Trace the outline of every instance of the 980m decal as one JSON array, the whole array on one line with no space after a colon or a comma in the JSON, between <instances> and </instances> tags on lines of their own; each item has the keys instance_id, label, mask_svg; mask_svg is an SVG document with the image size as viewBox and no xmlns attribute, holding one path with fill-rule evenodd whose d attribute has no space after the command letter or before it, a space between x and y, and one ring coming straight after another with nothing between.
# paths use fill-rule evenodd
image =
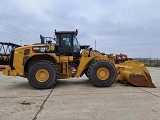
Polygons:
<instances>
[{"instance_id":1,"label":"980m decal","mask_svg":"<svg viewBox=\"0 0 160 120\"><path fill-rule=\"evenodd\" d=\"M33 51L37 53L43 53L49 49L48 46L36 46L32 48Z\"/></svg>"}]
</instances>

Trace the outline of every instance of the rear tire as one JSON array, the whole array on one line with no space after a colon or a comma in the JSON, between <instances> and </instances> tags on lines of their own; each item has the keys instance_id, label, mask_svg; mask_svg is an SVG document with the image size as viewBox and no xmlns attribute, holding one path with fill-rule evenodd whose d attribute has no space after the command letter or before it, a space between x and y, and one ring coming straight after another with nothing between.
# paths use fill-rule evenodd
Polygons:
<instances>
[{"instance_id":1,"label":"rear tire","mask_svg":"<svg viewBox=\"0 0 160 120\"><path fill-rule=\"evenodd\" d=\"M87 72L89 78L92 82L94 86L99 87L108 87L112 85L114 83L116 75L116 71L114 66L111 62L104 60L96 60L98 61L94 61L90 66L88 70L88 74Z\"/></svg>"},{"instance_id":2,"label":"rear tire","mask_svg":"<svg viewBox=\"0 0 160 120\"><path fill-rule=\"evenodd\" d=\"M40 61L36 63L32 66L30 68L28 74L28 78L29 82L31 85L32 86L35 88L40 89L47 89L52 87L55 86L56 82L57 84L58 71L55 65L52 63L48 61L42 60L44 61Z\"/></svg>"}]
</instances>

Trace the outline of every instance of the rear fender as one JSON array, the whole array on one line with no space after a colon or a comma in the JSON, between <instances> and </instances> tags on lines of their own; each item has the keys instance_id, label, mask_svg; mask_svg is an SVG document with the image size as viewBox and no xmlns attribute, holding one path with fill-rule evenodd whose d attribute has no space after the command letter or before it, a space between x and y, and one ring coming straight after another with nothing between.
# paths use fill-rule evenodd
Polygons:
<instances>
[{"instance_id":1,"label":"rear fender","mask_svg":"<svg viewBox=\"0 0 160 120\"><path fill-rule=\"evenodd\" d=\"M24 66L25 71L24 69L25 72L28 71L29 68L28 67L34 63L40 60L45 60L50 61L54 63L58 63L58 61L54 56L47 54L37 54L39 55L35 55L25 58L24 59L24 64L23 62Z\"/></svg>"}]
</instances>

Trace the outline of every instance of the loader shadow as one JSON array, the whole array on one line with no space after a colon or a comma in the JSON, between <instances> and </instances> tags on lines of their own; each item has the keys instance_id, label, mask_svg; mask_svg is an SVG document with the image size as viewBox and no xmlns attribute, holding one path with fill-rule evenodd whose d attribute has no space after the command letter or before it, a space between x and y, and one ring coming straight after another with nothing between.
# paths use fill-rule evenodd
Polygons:
<instances>
[{"instance_id":1,"label":"loader shadow","mask_svg":"<svg viewBox=\"0 0 160 120\"><path fill-rule=\"evenodd\" d=\"M60 87L66 88L64 87L68 88L66 87L77 86L92 87L94 87L94 86L90 80L86 78L87 79L80 79L76 80L75 78L75 80L71 79L73 80L67 79L59 79L57 83L54 87L53 87L49 89L56 88L62 88ZM13 89L11 90L15 89L13 90L18 89L24 89L22 90L27 89L25 90L30 89L36 89L34 88L30 85L28 81L24 81L22 82L11 82L13 83L9 85L7 89ZM110 87L122 86L125 87L136 87L130 84L125 84L118 81L115 81ZM102 88L100 87L95 87L97 88Z\"/></svg>"},{"instance_id":2,"label":"loader shadow","mask_svg":"<svg viewBox=\"0 0 160 120\"><path fill-rule=\"evenodd\" d=\"M49 89L62 87L75 86L82 86L80 85L85 86L94 86L92 84L88 79L74 80L73 80L62 79L58 80L57 84L53 87ZM7 89L8 89L17 90L15 89L19 90L24 89L22 90L27 89L25 90L30 89L36 89L30 85L28 81L25 81L21 82L11 82L13 83L8 86L7 85Z\"/></svg>"},{"instance_id":3,"label":"loader shadow","mask_svg":"<svg viewBox=\"0 0 160 120\"><path fill-rule=\"evenodd\" d=\"M89 79L74 80L70 81L72 80L63 79L64 80L59 79L61 80L58 80L58 82L55 87L59 88L60 87L66 87L70 86L68 87L73 86L82 86L80 85L84 86L91 87L93 86L91 82L92 81L87 80Z\"/></svg>"},{"instance_id":4,"label":"loader shadow","mask_svg":"<svg viewBox=\"0 0 160 120\"><path fill-rule=\"evenodd\" d=\"M64 80L58 80L58 82L55 87L58 87L56 88L61 87L66 87L70 86L68 87L73 86L78 86L91 87L95 87L93 84L90 80L86 78L87 79L74 80L70 81L72 80L62 79ZM110 86L108 87L115 87L119 86L128 87L135 87L133 85L129 84L125 84L118 81L116 81ZM105 87L96 87L97 88L107 88Z\"/></svg>"},{"instance_id":5,"label":"loader shadow","mask_svg":"<svg viewBox=\"0 0 160 120\"><path fill-rule=\"evenodd\" d=\"M119 81L115 81L114 85L115 84L119 86L127 87L131 87L136 88L134 87L139 87L143 88L145 86L136 86L129 83L123 83Z\"/></svg>"}]
</instances>

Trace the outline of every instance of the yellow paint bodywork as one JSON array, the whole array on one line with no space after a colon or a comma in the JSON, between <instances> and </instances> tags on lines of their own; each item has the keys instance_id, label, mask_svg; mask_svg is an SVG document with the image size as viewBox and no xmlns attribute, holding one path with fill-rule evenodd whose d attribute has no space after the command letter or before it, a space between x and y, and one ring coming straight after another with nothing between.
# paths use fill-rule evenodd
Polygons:
<instances>
[{"instance_id":1,"label":"yellow paint bodywork","mask_svg":"<svg viewBox=\"0 0 160 120\"><path fill-rule=\"evenodd\" d=\"M49 72L45 69L41 69L37 71L35 76L36 76L37 81L42 82L46 82L49 78Z\"/></svg>"},{"instance_id":2,"label":"yellow paint bodywork","mask_svg":"<svg viewBox=\"0 0 160 120\"><path fill-rule=\"evenodd\" d=\"M88 68L90 64L89 64L93 59L93 61L96 60L101 60L99 59L103 60L107 60L113 63L114 63L114 55L113 54L107 55L102 55L101 53L87 50L83 50L81 54L82 57L80 59L80 63L78 69L77 69L75 77L80 77L80 76L83 71L83 70Z\"/></svg>"},{"instance_id":3,"label":"yellow paint bodywork","mask_svg":"<svg viewBox=\"0 0 160 120\"><path fill-rule=\"evenodd\" d=\"M107 60L111 62L115 66L117 75L116 78L117 81L120 81L124 83L130 83L136 86L143 86L154 87L154 85L152 82L151 77L148 71L144 65L143 63L137 61L131 60L133 61L127 61L119 64L115 64L114 61L114 56L113 54L105 55L96 51L90 51L86 49L81 52L81 56L77 59L72 56L68 56L58 55L55 53L45 53L45 51L40 53L35 53L32 48L35 46L42 46L42 44L38 44L40 45L33 45L20 47L15 49L14 53L13 66L16 69L11 69L11 67L10 66L6 66L5 70L3 70L3 74L7 75L8 76L18 76L27 77L27 71L24 69L28 68L27 69L35 63L40 60L44 60L52 62L57 68L58 70L58 78L61 79L66 79L72 77L79 77L84 74L84 70L88 71L87 70L92 63L96 60ZM103 78L106 79L109 75L105 76L104 73L109 74L109 72L108 71L104 69L100 69L100 70L97 74L98 77L103 80ZM72 62L76 59L79 61L79 65L75 69L70 67L72 67ZM47 46L51 49L54 50L55 48L55 44L51 45L53 44ZM46 46L48 45L43 45Z\"/></svg>"},{"instance_id":4,"label":"yellow paint bodywork","mask_svg":"<svg viewBox=\"0 0 160 120\"><path fill-rule=\"evenodd\" d=\"M110 71L106 68L104 67L102 67L98 69L96 75L100 80L104 80L108 79L109 75L110 75Z\"/></svg>"},{"instance_id":5,"label":"yellow paint bodywork","mask_svg":"<svg viewBox=\"0 0 160 120\"><path fill-rule=\"evenodd\" d=\"M36 62L40 60L45 60L53 62L53 61L50 60L53 58L55 63L54 63L58 69L59 76L57 77L61 79L73 77L80 77L80 76L85 68L86 70L92 60L97 60L101 59L104 60L108 60L114 63L114 59L112 54L108 55L102 55L101 53L87 50L83 50L81 53L81 57L79 59L79 65L74 74L71 68L71 64L73 61L73 56L62 56L64 55L58 56L54 53L35 53L32 48L35 46L42 46L41 44L37 45L37 44L35 45L26 46L20 47L15 49L14 54L14 61L16 61L17 62L13 62L13 66L15 69L16 70L11 70L10 66L7 66L5 70L4 69L3 74L10 76L20 76L27 77L25 71L24 72L24 67L27 67L26 64L29 66L33 65ZM48 45L50 49L54 49L54 44L52 45ZM28 60L30 62L27 64ZM34 59L31 59L32 58Z\"/></svg>"},{"instance_id":6,"label":"yellow paint bodywork","mask_svg":"<svg viewBox=\"0 0 160 120\"><path fill-rule=\"evenodd\" d=\"M124 83L129 83L136 86L142 86L155 87L153 83L152 82L151 77L148 71L144 65L144 64L136 60L128 60L130 61L126 61L122 63L118 64L115 65L117 71L117 75L116 80L119 81L123 82Z\"/></svg>"},{"instance_id":7,"label":"yellow paint bodywork","mask_svg":"<svg viewBox=\"0 0 160 120\"><path fill-rule=\"evenodd\" d=\"M36 55L34 54L38 55L43 54L45 53L35 53L32 51L32 47L37 46L43 46L39 44L34 44L36 45L32 45L20 47L16 48L14 52L13 65L13 66L15 69L16 70L11 70L11 67L10 66L6 66L5 69L4 71L3 69L3 74L7 75L8 76L23 76L25 75L24 70L24 62L25 64L24 59L26 57L30 57ZM29 50L29 54L25 55L25 50L27 49ZM59 57L57 57L57 61L59 62ZM51 56L55 56L56 58L56 55L52 55L51 53ZM51 47L54 48L54 46Z\"/></svg>"},{"instance_id":8,"label":"yellow paint bodywork","mask_svg":"<svg viewBox=\"0 0 160 120\"><path fill-rule=\"evenodd\" d=\"M23 68L22 67L20 68L16 68L16 70L11 70L10 66L6 66L5 68L6 69L2 71L3 74L9 76L23 76Z\"/></svg>"},{"instance_id":9,"label":"yellow paint bodywork","mask_svg":"<svg viewBox=\"0 0 160 120\"><path fill-rule=\"evenodd\" d=\"M33 45L20 47L15 49L14 53L13 66L15 69L16 70L12 70L10 66L6 66L5 70L3 70L3 74L4 74L8 76L20 76L27 77L26 74L24 70L25 64L28 64L26 65L31 66L36 62L40 60L45 60L50 61L55 63L52 64L55 64L58 69L59 73L58 79L59 78L63 79L65 78L69 78L72 72L71 71L69 68L70 68L70 64L69 63L73 61L73 56L62 56L64 55L58 56L54 53L45 53L45 51L40 53L36 53L33 51L33 47L43 46L47 46L47 45L37 44ZM55 45L54 44L52 45L48 45L48 47L53 50L55 49ZM28 53L24 51L26 50L30 51ZM29 62L29 63L26 62L30 61ZM14 62L15 61L17 62Z\"/></svg>"}]
</instances>

